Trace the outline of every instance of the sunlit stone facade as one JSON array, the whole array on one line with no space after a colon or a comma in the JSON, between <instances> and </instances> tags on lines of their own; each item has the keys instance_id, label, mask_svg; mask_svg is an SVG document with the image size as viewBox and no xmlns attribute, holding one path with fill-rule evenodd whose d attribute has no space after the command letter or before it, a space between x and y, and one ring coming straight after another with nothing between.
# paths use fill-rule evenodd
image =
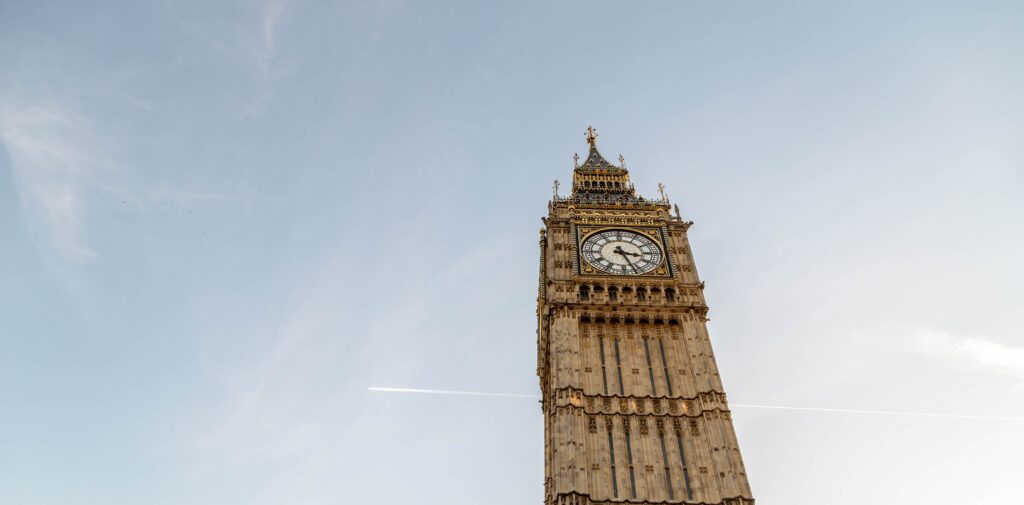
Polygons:
<instances>
[{"instance_id":1,"label":"sunlit stone facade","mask_svg":"<svg viewBox=\"0 0 1024 505\"><path fill-rule=\"evenodd\" d=\"M621 156L617 165L607 162L596 149L596 133L588 128L589 156L575 167L571 196L559 196L557 182L540 240L541 261L538 301L538 364L545 428L545 504L662 504L675 503L749 505L754 503L706 326L708 311L686 233L692 223L681 220L663 193L658 200L644 199L636 194Z\"/></svg>"}]
</instances>

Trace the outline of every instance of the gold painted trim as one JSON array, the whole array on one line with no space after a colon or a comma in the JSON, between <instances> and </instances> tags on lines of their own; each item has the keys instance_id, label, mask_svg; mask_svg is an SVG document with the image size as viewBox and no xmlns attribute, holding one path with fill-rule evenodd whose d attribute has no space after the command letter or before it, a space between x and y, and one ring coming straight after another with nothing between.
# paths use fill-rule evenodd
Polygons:
<instances>
[{"instance_id":1,"label":"gold painted trim","mask_svg":"<svg viewBox=\"0 0 1024 505\"><path fill-rule=\"evenodd\" d=\"M661 227L636 227L616 225L597 226L587 225L576 225L578 239L576 243L576 257L580 267L580 275L620 278L627 277L669 277L668 264L668 250L662 239ZM593 235L610 230L620 230L639 234L648 238L658 247L661 254L661 260L653 270L640 274L619 274L607 272L592 266L582 255L582 245Z\"/></svg>"}]
</instances>

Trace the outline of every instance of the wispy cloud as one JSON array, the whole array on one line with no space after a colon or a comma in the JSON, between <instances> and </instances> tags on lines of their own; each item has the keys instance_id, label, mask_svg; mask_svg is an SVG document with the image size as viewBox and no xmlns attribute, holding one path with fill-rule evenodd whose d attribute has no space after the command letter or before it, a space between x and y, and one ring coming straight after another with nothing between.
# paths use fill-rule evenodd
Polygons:
<instances>
[{"instance_id":1,"label":"wispy cloud","mask_svg":"<svg viewBox=\"0 0 1024 505\"><path fill-rule=\"evenodd\" d=\"M1013 376L1024 384L1024 347L1009 345L979 337L964 337L931 330L922 330L915 336L914 349L922 354L942 359L962 367Z\"/></svg>"},{"instance_id":2,"label":"wispy cloud","mask_svg":"<svg viewBox=\"0 0 1024 505\"><path fill-rule=\"evenodd\" d=\"M56 247L65 257L78 261L85 261L97 255L86 243L82 224L83 193L95 171L100 170L109 163L106 155L92 136L85 120L68 111L53 107L26 106L9 99L0 99L0 140L12 159L15 184L29 213L38 213L42 218Z\"/></svg>"},{"instance_id":3,"label":"wispy cloud","mask_svg":"<svg viewBox=\"0 0 1024 505\"><path fill-rule=\"evenodd\" d=\"M262 115L266 102L273 96L273 78L274 62L277 57L278 51L277 28L287 17L288 9L288 0L271 0L262 5L260 36L253 51L262 83L262 93L255 103L246 108L245 112L246 116L255 117Z\"/></svg>"},{"instance_id":4,"label":"wispy cloud","mask_svg":"<svg viewBox=\"0 0 1024 505\"><path fill-rule=\"evenodd\" d=\"M273 60L277 54L277 45L276 30L278 26L285 18L287 11L287 3L283 0L271 0L264 6L262 20L262 27L261 36L262 46L258 52L258 62L264 74L269 74Z\"/></svg>"}]
</instances>

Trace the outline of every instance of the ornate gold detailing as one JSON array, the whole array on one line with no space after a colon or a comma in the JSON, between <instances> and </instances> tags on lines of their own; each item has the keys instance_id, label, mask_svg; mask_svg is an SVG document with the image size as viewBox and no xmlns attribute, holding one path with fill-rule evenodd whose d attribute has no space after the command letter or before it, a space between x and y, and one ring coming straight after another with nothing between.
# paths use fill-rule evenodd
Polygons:
<instances>
[{"instance_id":1,"label":"ornate gold detailing","mask_svg":"<svg viewBox=\"0 0 1024 505\"><path fill-rule=\"evenodd\" d=\"M589 145L596 148L596 142L598 135L596 131L593 127L588 125L586 136L586 139Z\"/></svg>"},{"instance_id":2,"label":"ornate gold detailing","mask_svg":"<svg viewBox=\"0 0 1024 505\"><path fill-rule=\"evenodd\" d=\"M619 226L577 226L577 233L578 239L575 244L578 252L581 245L595 234L610 230L622 230L645 235L651 238L661 253L661 261L658 267L651 271L638 274L626 274L616 275L596 270L581 259L577 253L575 260L582 266L581 274L593 275L619 279L626 277L645 277L658 276L663 277L668 274L667 265L670 260L667 247L658 228L623 227Z\"/></svg>"}]
</instances>

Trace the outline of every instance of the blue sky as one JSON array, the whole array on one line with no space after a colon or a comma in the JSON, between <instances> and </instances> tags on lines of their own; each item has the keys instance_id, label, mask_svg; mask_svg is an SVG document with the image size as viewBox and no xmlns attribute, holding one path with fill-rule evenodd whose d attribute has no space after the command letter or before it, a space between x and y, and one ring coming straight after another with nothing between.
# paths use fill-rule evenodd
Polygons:
<instances>
[{"instance_id":1,"label":"blue sky","mask_svg":"<svg viewBox=\"0 0 1024 505\"><path fill-rule=\"evenodd\" d=\"M613 160L621 151L642 194L654 195L659 181L694 225L690 236L711 308L710 329L730 399L737 403L1024 417L1024 226L1024 32L1020 2L376 2L32 2L0 2L0 410L0 504L117 504L539 503L543 494L540 408L530 399L399 395L367 392L370 385L534 393L537 232L554 179L568 180L588 123L598 128L601 152ZM755 496L763 503L971 503L1015 501L1024 490L1023 422L735 409L734 417Z\"/></svg>"}]
</instances>

